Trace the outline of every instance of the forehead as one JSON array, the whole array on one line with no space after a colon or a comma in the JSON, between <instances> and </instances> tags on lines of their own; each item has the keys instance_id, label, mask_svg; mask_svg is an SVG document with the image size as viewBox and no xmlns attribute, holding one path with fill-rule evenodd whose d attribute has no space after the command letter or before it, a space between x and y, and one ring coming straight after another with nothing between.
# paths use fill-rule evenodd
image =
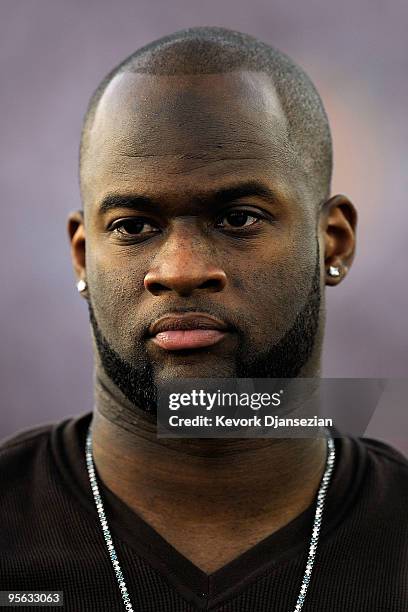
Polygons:
<instances>
[{"instance_id":1,"label":"forehead","mask_svg":"<svg viewBox=\"0 0 408 612\"><path fill-rule=\"evenodd\" d=\"M107 192L152 191L165 193L191 191L203 184L226 181L238 173L241 179L270 178L274 183L275 190L288 188L297 168L296 157L289 139L287 120L271 78L265 73L240 71L224 74L208 74L163 76L129 73L118 74L108 86L99 103L89 134L87 151L82 170L83 195L87 202L94 203L101 200Z\"/></svg>"}]
</instances>

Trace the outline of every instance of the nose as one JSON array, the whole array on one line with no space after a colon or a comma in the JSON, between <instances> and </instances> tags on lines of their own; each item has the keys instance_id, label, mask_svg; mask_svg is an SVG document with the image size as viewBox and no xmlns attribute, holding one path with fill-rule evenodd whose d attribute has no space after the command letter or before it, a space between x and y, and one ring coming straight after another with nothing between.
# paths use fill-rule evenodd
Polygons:
<instances>
[{"instance_id":1,"label":"nose","mask_svg":"<svg viewBox=\"0 0 408 612\"><path fill-rule=\"evenodd\" d=\"M227 279L225 271L211 261L211 252L204 245L205 238L194 236L183 228L169 239L162 251L155 259L153 265L144 278L144 287L152 294L156 296L172 291L181 296L189 296L195 291L218 292L222 291L226 285Z\"/></svg>"}]
</instances>

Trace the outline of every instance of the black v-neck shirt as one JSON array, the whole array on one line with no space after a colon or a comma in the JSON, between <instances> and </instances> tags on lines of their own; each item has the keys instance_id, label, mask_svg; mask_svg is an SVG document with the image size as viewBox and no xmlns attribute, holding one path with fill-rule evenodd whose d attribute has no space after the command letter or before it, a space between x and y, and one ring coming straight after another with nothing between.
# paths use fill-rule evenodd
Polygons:
<instances>
[{"instance_id":1,"label":"black v-neck shirt","mask_svg":"<svg viewBox=\"0 0 408 612\"><path fill-rule=\"evenodd\" d=\"M64 608L50 608L70 612L112 612L125 610L102 533L89 482L85 459L85 438L93 413L85 414L24 431L0 443L0 590L29 591L64 591ZM408 612L408 460L397 450L380 441L365 438L335 437L336 462L326 500L315 564L302 612ZM206 574L180 553L98 480L111 533L134 609L138 612L191 612L199 610L213 610L219 612L293 612L305 569L315 509L315 502L294 520L212 574ZM22 610L47 609L24 606Z\"/></svg>"}]
</instances>

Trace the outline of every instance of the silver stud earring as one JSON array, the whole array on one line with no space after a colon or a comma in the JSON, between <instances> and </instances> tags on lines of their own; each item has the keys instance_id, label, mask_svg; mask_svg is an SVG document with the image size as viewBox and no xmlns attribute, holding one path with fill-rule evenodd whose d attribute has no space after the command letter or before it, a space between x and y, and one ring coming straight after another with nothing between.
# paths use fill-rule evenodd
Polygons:
<instances>
[{"instance_id":1,"label":"silver stud earring","mask_svg":"<svg viewBox=\"0 0 408 612\"><path fill-rule=\"evenodd\" d=\"M340 275L340 268L337 266L330 266L328 272L331 277L339 277Z\"/></svg>"},{"instance_id":2,"label":"silver stud earring","mask_svg":"<svg viewBox=\"0 0 408 612\"><path fill-rule=\"evenodd\" d=\"M82 279L78 281L76 286L79 293L83 293L87 288L87 284L85 280Z\"/></svg>"}]
</instances>

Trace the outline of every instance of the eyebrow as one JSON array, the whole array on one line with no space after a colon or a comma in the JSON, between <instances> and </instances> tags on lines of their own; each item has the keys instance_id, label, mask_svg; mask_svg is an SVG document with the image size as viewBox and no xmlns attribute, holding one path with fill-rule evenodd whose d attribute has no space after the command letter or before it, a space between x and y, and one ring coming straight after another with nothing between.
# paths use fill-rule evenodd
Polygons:
<instances>
[{"instance_id":1,"label":"eyebrow","mask_svg":"<svg viewBox=\"0 0 408 612\"><path fill-rule=\"evenodd\" d=\"M273 201L279 201L276 193L260 181L246 181L212 191L208 191L196 194L191 199L192 202L198 204L216 205L223 204L245 197L251 196L252 197L256 196ZM143 195L131 194L107 194L100 203L99 208L99 213L103 214L109 211L120 208L137 209L151 209L155 210L160 209L163 205L163 201Z\"/></svg>"}]
</instances>

